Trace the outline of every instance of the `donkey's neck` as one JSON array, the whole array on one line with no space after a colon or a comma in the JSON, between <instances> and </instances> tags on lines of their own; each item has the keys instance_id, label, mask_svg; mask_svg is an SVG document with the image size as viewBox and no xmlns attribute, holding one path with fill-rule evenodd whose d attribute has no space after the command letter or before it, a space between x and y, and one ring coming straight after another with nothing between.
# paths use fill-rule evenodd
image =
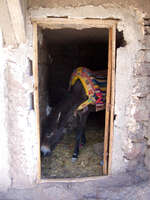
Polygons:
<instances>
[{"instance_id":1,"label":"donkey's neck","mask_svg":"<svg viewBox=\"0 0 150 200\"><path fill-rule=\"evenodd\" d=\"M66 99L69 105L70 103L71 105L72 106L77 109L83 102L87 100L88 97L86 95L85 90L81 82L79 81L78 81L74 84L76 85L72 88L71 89L71 90L66 98Z\"/></svg>"}]
</instances>

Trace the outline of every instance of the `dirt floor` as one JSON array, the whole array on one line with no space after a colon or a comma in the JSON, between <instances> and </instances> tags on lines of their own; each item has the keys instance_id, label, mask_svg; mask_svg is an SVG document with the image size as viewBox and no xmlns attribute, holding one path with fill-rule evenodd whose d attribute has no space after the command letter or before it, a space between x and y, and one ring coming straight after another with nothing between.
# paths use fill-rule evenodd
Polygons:
<instances>
[{"instance_id":1,"label":"dirt floor","mask_svg":"<svg viewBox=\"0 0 150 200\"><path fill-rule=\"evenodd\" d=\"M86 137L87 141L86 145L82 147L82 145L80 148L80 152L78 160L76 162L72 162L72 156L74 148L75 142L75 132L70 133L66 134L63 140L57 146L50 157L48 157L42 158L42 178L71 178L80 177L101 176L102 174L103 152L104 130L104 119L100 121L100 117L101 118L105 116L99 116L99 114L97 118L93 113L87 123L86 132ZM105 115L102 112L101 115Z\"/></svg>"}]
</instances>

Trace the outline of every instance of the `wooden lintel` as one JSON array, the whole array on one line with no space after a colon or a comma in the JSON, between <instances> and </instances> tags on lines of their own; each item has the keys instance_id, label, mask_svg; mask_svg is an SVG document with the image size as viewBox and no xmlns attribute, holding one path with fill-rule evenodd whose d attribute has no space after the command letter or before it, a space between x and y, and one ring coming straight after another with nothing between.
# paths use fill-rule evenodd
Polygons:
<instances>
[{"instance_id":1,"label":"wooden lintel","mask_svg":"<svg viewBox=\"0 0 150 200\"><path fill-rule=\"evenodd\" d=\"M24 16L22 11L21 4L20 0L7 0L8 7L11 19L12 25L13 25L13 29L16 37L17 43L24 43L26 38L25 33L25 23Z\"/></svg>"},{"instance_id":2,"label":"wooden lintel","mask_svg":"<svg viewBox=\"0 0 150 200\"><path fill-rule=\"evenodd\" d=\"M31 19L32 23L37 23L39 26L47 28L62 28L62 26L65 27L72 27L72 26L76 28L77 30L78 28L81 29L86 27L89 28L95 27L100 28L109 28L113 27L113 25L117 24L117 20L113 20L97 19L89 19L85 18L81 19L73 18L55 18L51 17L53 18L33 18Z\"/></svg>"}]
</instances>

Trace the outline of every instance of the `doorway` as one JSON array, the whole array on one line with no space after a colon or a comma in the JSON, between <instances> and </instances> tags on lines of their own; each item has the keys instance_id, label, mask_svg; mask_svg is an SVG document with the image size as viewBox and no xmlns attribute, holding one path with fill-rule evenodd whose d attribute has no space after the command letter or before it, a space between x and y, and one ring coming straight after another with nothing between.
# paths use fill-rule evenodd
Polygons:
<instances>
[{"instance_id":1,"label":"doorway","mask_svg":"<svg viewBox=\"0 0 150 200\"><path fill-rule=\"evenodd\" d=\"M75 173L72 175L68 175L70 172L66 175L60 176L61 172L57 164L52 161L52 158L41 161L39 158L39 177L50 178L72 178L79 177L98 176L110 173L111 169L111 155L112 149L111 149L113 138L113 111L114 107L113 104L114 100L115 56L115 27L116 23L105 20L100 21L98 20L86 20L75 20L61 19L59 22L58 19L50 19L46 22L44 21L34 22L34 67L35 89L35 96L34 100L37 117L37 131L39 135L39 145L40 143L40 126L46 114L46 109L47 103L53 107L57 102L67 88L68 86L69 78L73 70L74 69L79 66L85 66L93 70L107 70L107 87L106 108L106 112L102 112L92 113L88 120L87 132L89 132L89 141L91 141L90 137L93 133L93 131L97 129L97 138L92 145L89 143L89 150L85 148L85 156L84 153L82 159L78 161L80 166L84 169L83 172L78 167L74 169L73 165L71 171L81 171L81 174ZM64 173L65 175L72 166L68 164L69 168L66 170L66 163L69 161L68 152L65 160L67 161L57 160L60 165L60 169L64 166ZM71 138L63 138L66 139L59 146L61 153L63 147L65 152L67 152L66 148L72 148L67 145L67 139L72 146ZM91 163L90 168L92 169L88 175L86 166L90 166L88 162L90 157L95 158ZM54 154L54 160L61 157L58 148ZM46 173L42 171L42 177L41 174L40 168L47 164ZM96 164L97 165L96 174L92 173ZM55 169L53 173L47 174L51 170L48 168ZM94 154L90 154L91 150L91 146ZM73 134L69 134L69 137L73 137ZM51 167L49 163L54 163ZM103 127L101 130L99 125ZM90 156L86 159L86 155ZM42 38L40 42L40 37Z\"/></svg>"}]
</instances>

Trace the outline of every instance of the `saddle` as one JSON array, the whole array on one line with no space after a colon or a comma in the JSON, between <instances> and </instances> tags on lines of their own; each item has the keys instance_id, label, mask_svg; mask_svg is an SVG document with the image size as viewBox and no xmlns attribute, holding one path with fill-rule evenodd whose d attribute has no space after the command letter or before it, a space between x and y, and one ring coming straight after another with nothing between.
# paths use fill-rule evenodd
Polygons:
<instances>
[{"instance_id":1,"label":"saddle","mask_svg":"<svg viewBox=\"0 0 150 200\"><path fill-rule=\"evenodd\" d=\"M85 67L77 67L73 72L71 76L69 85L70 87L74 85L78 79L80 80L85 90L85 92L88 97L88 99L80 105L77 109L77 110L81 110L85 108L87 106L91 104L96 106L96 112L100 110L101 110L105 109L106 97L107 78L107 74L106 71L92 71Z\"/></svg>"}]
</instances>

